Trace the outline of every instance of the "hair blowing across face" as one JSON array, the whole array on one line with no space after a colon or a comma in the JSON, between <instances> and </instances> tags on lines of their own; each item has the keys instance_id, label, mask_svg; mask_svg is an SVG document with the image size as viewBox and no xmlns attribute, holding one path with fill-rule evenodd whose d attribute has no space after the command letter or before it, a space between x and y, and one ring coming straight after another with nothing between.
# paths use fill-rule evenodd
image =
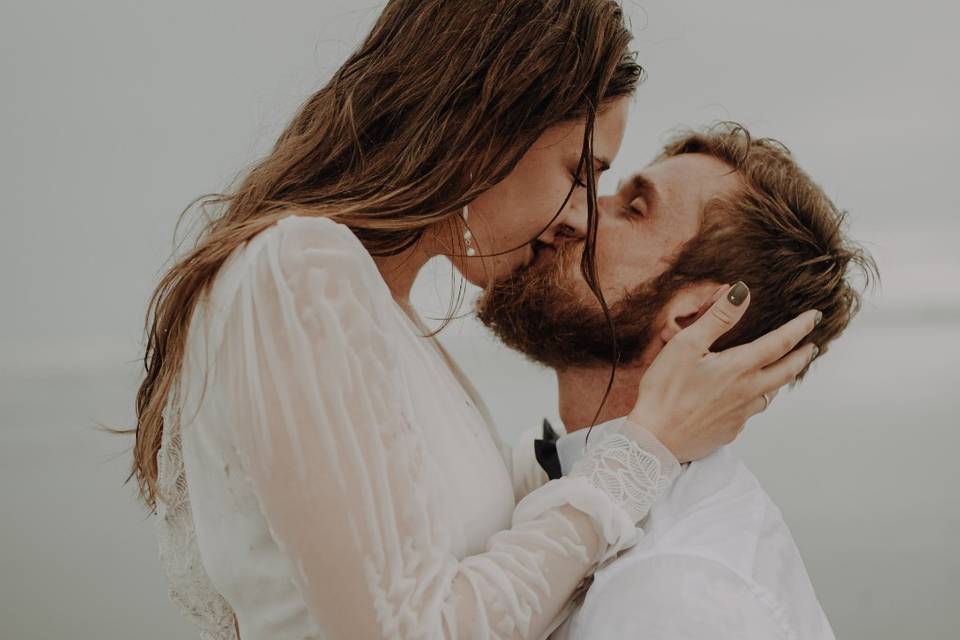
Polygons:
<instances>
[{"instance_id":1,"label":"hair blowing across face","mask_svg":"<svg viewBox=\"0 0 960 640\"><path fill-rule=\"evenodd\" d=\"M373 256L395 255L415 245L427 230L450 222L463 205L508 175L533 142L549 127L575 119L587 123L581 165L587 180L589 235L584 254L584 271L589 282L596 280L592 252L596 229L596 180L590 159L594 118L604 102L632 94L643 73L628 50L630 38L619 3L608 0L390 0L362 44L333 75L329 82L306 101L268 154L246 174L233 191L206 198L205 204L218 205L223 212L205 225L195 246L163 275L149 302L146 324L145 375L136 398L137 426L131 477L136 476L142 498L152 507L157 503L157 455L161 442L164 408L179 376L191 314L229 255L262 230L289 214L328 216L349 226Z\"/></svg>"}]
</instances>

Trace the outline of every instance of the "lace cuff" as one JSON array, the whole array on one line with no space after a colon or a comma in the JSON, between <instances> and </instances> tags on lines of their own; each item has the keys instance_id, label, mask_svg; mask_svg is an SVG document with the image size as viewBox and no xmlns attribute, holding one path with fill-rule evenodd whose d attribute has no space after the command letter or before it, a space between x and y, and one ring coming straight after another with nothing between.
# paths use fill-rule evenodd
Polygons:
<instances>
[{"instance_id":1,"label":"lace cuff","mask_svg":"<svg viewBox=\"0 0 960 640\"><path fill-rule=\"evenodd\" d=\"M647 452L657 457L661 465L661 474L668 486L681 472L681 464L672 452L654 435L648 430L629 418L625 418L618 426L611 429L612 433L618 431L625 434Z\"/></svg>"},{"instance_id":2,"label":"lace cuff","mask_svg":"<svg viewBox=\"0 0 960 640\"><path fill-rule=\"evenodd\" d=\"M570 476L586 478L590 483L608 495L611 500L628 514L633 523L637 523L645 517L656 499L674 479L679 471L679 466L671 453L664 462L658 456L644 448L634 439L623 434L625 426L633 436L633 431L644 431L628 421L606 431L596 443L592 442L583 456L572 468ZM662 444L656 442L659 447L665 449Z\"/></svg>"}]
</instances>

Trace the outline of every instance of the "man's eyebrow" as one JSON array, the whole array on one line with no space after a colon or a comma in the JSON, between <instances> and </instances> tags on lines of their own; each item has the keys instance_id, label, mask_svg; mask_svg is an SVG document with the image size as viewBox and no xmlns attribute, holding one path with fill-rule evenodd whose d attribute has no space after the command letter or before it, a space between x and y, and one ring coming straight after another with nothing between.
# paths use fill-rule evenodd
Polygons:
<instances>
[{"instance_id":1,"label":"man's eyebrow","mask_svg":"<svg viewBox=\"0 0 960 640\"><path fill-rule=\"evenodd\" d=\"M652 205L659 201L659 194L654 182L647 177L642 173L637 173L630 177L630 182L633 189L638 195L646 200Z\"/></svg>"}]
</instances>

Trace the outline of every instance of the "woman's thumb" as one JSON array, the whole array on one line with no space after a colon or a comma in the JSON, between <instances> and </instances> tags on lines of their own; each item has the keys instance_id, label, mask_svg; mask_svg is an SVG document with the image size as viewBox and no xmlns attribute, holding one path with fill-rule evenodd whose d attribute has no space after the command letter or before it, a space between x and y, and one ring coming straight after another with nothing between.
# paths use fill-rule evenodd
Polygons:
<instances>
[{"instance_id":1,"label":"woman's thumb","mask_svg":"<svg viewBox=\"0 0 960 640\"><path fill-rule=\"evenodd\" d=\"M694 340L696 344L706 350L719 338L733 327L741 318L749 305L750 293L749 288L743 281L739 281L728 290L724 295L714 302L706 313L686 329L690 338Z\"/></svg>"}]
</instances>

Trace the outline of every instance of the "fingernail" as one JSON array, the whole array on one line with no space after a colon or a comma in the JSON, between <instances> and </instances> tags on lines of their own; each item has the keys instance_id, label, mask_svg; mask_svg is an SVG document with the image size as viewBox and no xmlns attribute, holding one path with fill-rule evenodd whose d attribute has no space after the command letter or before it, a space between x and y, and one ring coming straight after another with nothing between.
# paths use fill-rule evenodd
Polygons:
<instances>
[{"instance_id":1,"label":"fingernail","mask_svg":"<svg viewBox=\"0 0 960 640\"><path fill-rule=\"evenodd\" d=\"M821 322L823 318L823 314L822 312L818 310L815 316L814 322L815 326L818 326Z\"/></svg>"},{"instance_id":2,"label":"fingernail","mask_svg":"<svg viewBox=\"0 0 960 640\"><path fill-rule=\"evenodd\" d=\"M746 299L749 293L749 289L743 281L738 281L730 291L727 296L727 299L735 306L740 306Z\"/></svg>"},{"instance_id":3,"label":"fingernail","mask_svg":"<svg viewBox=\"0 0 960 640\"><path fill-rule=\"evenodd\" d=\"M820 351L818 346L814 344L812 351L810 359L810 363L811 362L816 359L819 354Z\"/></svg>"}]
</instances>

